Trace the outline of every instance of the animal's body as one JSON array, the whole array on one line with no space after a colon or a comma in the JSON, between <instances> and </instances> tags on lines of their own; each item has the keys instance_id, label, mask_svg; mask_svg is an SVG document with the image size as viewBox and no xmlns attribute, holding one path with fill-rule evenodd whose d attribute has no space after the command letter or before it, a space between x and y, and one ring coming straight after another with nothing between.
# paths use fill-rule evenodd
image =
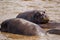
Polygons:
<instances>
[{"instance_id":1,"label":"animal's body","mask_svg":"<svg viewBox=\"0 0 60 40\"><path fill-rule=\"evenodd\" d=\"M9 19L2 22L1 27L1 31L6 32L17 34L28 35L45 35L45 31L38 25L34 23L28 21L21 18L12 18L14 19Z\"/></svg>"},{"instance_id":2,"label":"animal's body","mask_svg":"<svg viewBox=\"0 0 60 40\"><path fill-rule=\"evenodd\" d=\"M32 22L38 24L44 24L48 23L49 20L47 15L46 15L45 11L32 10L33 11L28 11L18 14L16 18L22 18Z\"/></svg>"}]
</instances>

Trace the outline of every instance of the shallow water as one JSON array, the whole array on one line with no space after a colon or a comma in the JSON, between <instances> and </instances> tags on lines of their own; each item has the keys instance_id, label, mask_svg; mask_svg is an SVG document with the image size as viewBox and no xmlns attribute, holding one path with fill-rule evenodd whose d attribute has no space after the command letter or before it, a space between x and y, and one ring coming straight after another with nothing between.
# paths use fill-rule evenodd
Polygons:
<instances>
[{"instance_id":1,"label":"shallow water","mask_svg":"<svg viewBox=\"0 0 60 40\"><path fill-rule=\"evenodd\" d=\"M32 10L45 10L47 15L48 15L49 19L52 20L53 20L60 23L60 17L59 19L60 15L60 1L58 0L0 0L0 6L1 4L0 9L0 23L5 20L10 18L14 18L21 12Z\"/></svg>"},{"instance_id":2,"label":"shallow water","mask_svg":"<svg viewBox=\"0 0 60 40\"><path fill-rule=\"evenodd\" d=\"M14 18L21 12L27 11L30 10L45 10L47 15L51 21L52 19L54 23L55 22L60 23L60 0L0 0L0 23L7 19ZM60 35L51 34L47 34L47 35L43 37L39 36L27 36L15 34L10 33L0 32L0 40L60 40ZM47 29L44 30L47 30L49 28L52 28L52 26L54 26L53 29L54 28L58 26L54 24L52 24L54 25L48 24L44 25L46 24L43 25L44 28L47 27ZM59 25L58 27L60 27Z\"/></svg>"}]
</instances>

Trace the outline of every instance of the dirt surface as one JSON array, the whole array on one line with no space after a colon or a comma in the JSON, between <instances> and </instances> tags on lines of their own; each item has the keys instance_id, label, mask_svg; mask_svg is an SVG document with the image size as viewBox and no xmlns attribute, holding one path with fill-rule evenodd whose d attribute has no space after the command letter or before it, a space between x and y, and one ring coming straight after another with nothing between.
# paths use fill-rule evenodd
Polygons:
<instances>
[{"instance_id":1,"label":"dirt surface","mask_svg":"<svg viewBox=\"0 0 60 40\"><path fill-rule=\"evenodd\" d=\"M45 29L47 32L48 28L51 29L57 27L59 27L60 30L60 0L0 0L0 23L1 23L5 20L7 19L14 18L21 12L32 10L45 10L47 15L48 16L50 20L54 20L49 22L50 23L54 23L52 24L44 24L43 27L47 27L47 29ZM47 33L47 35L45 36L27 36L15 34L8 33L2 32L0 32L0 40L60 40L60 35L52 34Z\"/></svg>"}]
</instances>

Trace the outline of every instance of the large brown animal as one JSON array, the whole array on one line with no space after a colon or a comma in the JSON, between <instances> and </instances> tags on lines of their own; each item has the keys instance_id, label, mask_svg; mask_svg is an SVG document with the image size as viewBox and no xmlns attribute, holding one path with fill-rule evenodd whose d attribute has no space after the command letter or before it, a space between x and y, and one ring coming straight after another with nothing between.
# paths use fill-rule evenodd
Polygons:
<instances>
[{"instance_id":1,"label":"large brown animal","mask_svg":"<svg viewBox=\"0 0 60 40\"><path fill-rule=\"evenodd\" d=\"M12 18L14 19L9 19L4 21L3 23L2 21L1 27L1 31L6 32L17 34L27 35L31 35L29 36L33 35L37 35L44 36L45 35L45 31L38 25L34 23L28 21L21 18Z\"/></svg>"},{"instance_id":2,"label":"large brown animal","mask_svg":"<svg viewBox=\"0 0 60 40\"><path fill-rule=\"evenodd\" d=\"M38 24L43 24L48 23L49 20L46 14L45 15L45 11L33 10L31 11L29 11L18 14L16 18L22 18L35 23Z\"/></svg>"}]
</instances>

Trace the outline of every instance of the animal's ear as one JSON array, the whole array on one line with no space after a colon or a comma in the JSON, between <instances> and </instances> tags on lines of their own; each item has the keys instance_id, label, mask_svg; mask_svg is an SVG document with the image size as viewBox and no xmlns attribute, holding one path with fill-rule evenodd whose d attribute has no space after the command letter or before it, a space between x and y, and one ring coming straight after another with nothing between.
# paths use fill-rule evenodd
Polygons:
<instances>
[{"instance_id":1,"label":"animal's ear","mask_svg":"<svg viewBox=\"0 0 60 40\"><path fill-rule=\"evenodd\" d=\"M46 10L44 10L43 13L46 13Z\"/></svg>"},{"instance_id":2,"label":"animal's ear","mask_svg":"<svg viewBox=\"0 0 60 40\"><path fill-rule=\"evenodd\" d=\"M45 14L45 11L42 12Z\"/></svg>"},{"instance_id":3,"label":"animal's ear","mask_svg":"<svg viewBox=\"0 0 60 40\"><path fill-rule=\"evenodd\" d=\"M42 14L45 14L47 12L43 11L42 10Z\"/></svg>"},{"instance_id":4,"label":"animal's ear","mask_svg":"<svg viewBox=\"0 0 60 40\"><path fill-rule=\"evenodd\" d=\"M42 14L45 14L46 12L46 10L42 10Z\"/></svg>"}]
</instances>

